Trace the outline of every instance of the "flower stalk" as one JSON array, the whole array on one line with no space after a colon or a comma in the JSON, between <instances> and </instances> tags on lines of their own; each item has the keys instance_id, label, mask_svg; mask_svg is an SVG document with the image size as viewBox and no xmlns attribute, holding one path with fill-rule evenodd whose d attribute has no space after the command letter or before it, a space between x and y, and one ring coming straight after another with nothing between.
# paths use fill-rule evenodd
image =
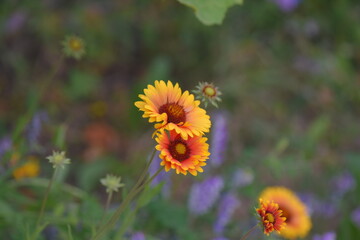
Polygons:
<instances>
[{"instance_id":1,"label":"flower stalk","mask_svg":"<svg viewBox=\"0 0 360 240\"><path fill-rule=\"evenodd\" d=\"M258 225L253 226L249 231L248 229L248 232L239 240L243 240L247 239L248 236L255 230Z\"/></svg>"},{"instance_id":2,"label":"flower stalk","mask_svg":"<svg viewBox=\"0 0 360 240\"><path fill-rule=\"evenodd\" d=\"M156 151L156 149L154 149L149 162L147 164L139 178L137 182L131 190L124 200L117 209L111 218L107 221L105 225L101 226L95 235L92 239L93 240L97 240L101 239L102 236L113 227L125 209L136 196L163 170L163 167L158 170L154 175L147 180L145 182L144 180L148 172L150 165L154 158Z\"/></svg>"}]
</instances>

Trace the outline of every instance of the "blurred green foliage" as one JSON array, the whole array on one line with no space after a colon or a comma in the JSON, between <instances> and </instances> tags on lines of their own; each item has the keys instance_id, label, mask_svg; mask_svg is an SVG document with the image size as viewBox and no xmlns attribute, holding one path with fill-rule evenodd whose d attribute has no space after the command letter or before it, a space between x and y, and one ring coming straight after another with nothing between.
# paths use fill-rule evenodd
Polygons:
<instances>
[{"instance_id":1,"label":"blurred green foliage","mask_svg":"<svg viewBox=\"0 0 360 240\"><path fill-rule=\"evenodd\" d=\"M170 79L189 91L200 81L214 82L223 92L222 110L229 112L229 140L224 164L218 169L205 168L205 173L196 178L172 175L174 185L168 199L159 194L160 188L147 189L124 215L128 220L125 230L119 225L107 238L111 239L126 230L126 237L136 231L144 231L149 239L210 239L215 236L212 229L216 213L215 207L205 216L198 218L192 216L187 207L188 193L192 184L213 174L221 174L225 179L228 190L235 168L249 168L253 170L255 182L236 191L242 202L225 234L230 239L238 239L253 223L253 211L259 192L267 185L282 185L292 188L300 194L311 194L324 203L332 203L337 208L334 216L313 215L313 228L307 239L311 239L314 234L335 231L338 239L359 239L360 229L351 219L352 211L359 206L360 190L356 186L339 199L335 194L334 178L346 172L351 173L358 187L360 181L360 93L360 4L358 0L329 1L325 0L312 1L304 0L293 11L283 12L273 1L247 0L240 6L238 1L179 1L196 9L187 8L175 1L97 1L71 0L16 1L4 0L0 4L0 137L10 136L13 148L1 157L0 174L0 235L2 239L23 240L34 226L47 181L53 171L45 159L54 149L66 150L73 163L58 181L50 195L45 218L51 223L45 232L55 228L60 239L89 239L101 218L106 195L98 180L108 173L121 175L126 185L124 192L115 196L114 206L121 201L140 173L153 146L152 128L132 104L144 88L156 79ZM61 42L67 34L78 34L86 43L86 54L81 61L67 58L58 65L61 56ZM20 155L17 164L23 164L30 155L40 160L40 177L18 181L13 179L12 172L18 165L12 163L15 154ZM39 148L31 149L28 138L29 124L38 111L44 111L49 115L36 140ZM50 82L51 72L58 66L59 70ZM263 239L260 231L254 234L255 239ZM210 25L224 21L222 25L208 26L202 23ZM217 111L209 109L208 114L212 115ZM43 233L42 239L52 239ZM215 2L220 5L207 5Z\"/></svg>"}]
</instances>

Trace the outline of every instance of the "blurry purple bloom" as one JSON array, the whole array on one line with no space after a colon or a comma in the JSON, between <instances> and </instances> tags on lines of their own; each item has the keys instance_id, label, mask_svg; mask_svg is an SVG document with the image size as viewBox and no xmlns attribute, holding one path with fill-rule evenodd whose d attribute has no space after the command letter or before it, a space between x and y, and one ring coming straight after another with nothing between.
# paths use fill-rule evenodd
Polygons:
<instances>
[{"instance_id":1,"label":"blurry purple bloom","mask_svg":"<svg viewBox=\"0 0 360 240\"><path fill-rule=\"evenodd\" d=\"M10 150L12 146L12 142L11 138L6 136L6 137L1 138L0 141L0 160L6 152Z\"/></svg>"},{"instance_id":2,"label":"blurry purple bloom","mask_svg":"<svg viewBox=\"0 0 360 240\"><path fill-rule=\"evenodd\" d=\"M150 184L151 186L155 186L159 184L160 183L165 182L164 186L163 184L162 192L163 196L167 197L170 195L171 181L171 174L170 176L169 172L161 171L152 181ZM149 172L150 176L154 175L159 169L161 167L160 164L162 160L160 159L158 155L156 155L153 160L149 168Z\"/></svg>"},{"instance_id":3,"label":"blurry purple bloom","mask_svg":"<svg viewBox=\"0 0 360 240\"><path fill-rule=\"evenodd\" d=\"M333 217L336 213L337 209L335 205L331 203L327 202L318 202L318 204L314 210L315 213L317 213L322 216L326 218L328 218Z\"/></svg>"},{"instance_id":4,"label":"blurry purple bloom","mask_svg":"<svg viewBox=\"0 0 360 240\"><path fill-rule=\"evenodd\" d=\"M276 4L277 4L280 9L285 12L289 12L295 9L298 5L300 1L301 0L271 0Z\"/></svg>"},{"instance_id":5,"label":"blurry purple bloom","mask_svg":"<svg viewBox=\"0 0 360 240\"><path fill-rule=\"evenodd\" d=\"M218 176L214 176L216 177L211 177L199 183L195 183L192 187L190 192L189 203L189 208L192 214L197 215L201 215L207 213L214 204L219 197L220 193L224 186L224 182L222 178Z\"/></svg>"},{"instance_id":6,"label":"blurry purple bloom","mask_svg":"<svg viewBox=\"0 0 360 240\"><path fill-rule=\"evenodd\" d=\"M211 143L210 151L211 155L210 156L209 163L213 166L217 167L223 163L228 142L228 137L227 118L225 114L223 113L217 113L213 118L212 140Z\"/></svg>"},{"instance_id":7,"label":"blurry purple bloom","mask_svg":"<svg viewBox=\"0 0 360 240\"><path fill-rule=\"evenodd\" d=\"M346 172L336 177L335 180L335 186L337 194L342 195L355 188L356 186L356 182L354 178L351 173L347 172Z\"/></svg>"},{"instance_id":8,"label":"blurry purple bloom","mask_svg":"<svg viewBox=\"0 0 360 240\"><path fill-rule=\"evenodd\" d=\"M321 64L315 59L310 58L306 56L300 56L302 55L298 56L294 59L294 68L299 71L302 72L310 74L321 74L323 68Z\"/></svg>"},{"instance_id":9,"label":"blurry purple bloom","mask_svg":"<svg viewBox=\"0 0 360 240\"><path fill-rule=\"evenodd\" d=\"M5 31L8 33L12 34L17 32L22 28L25 23L27 19L27 15L22 11L16 11L8 18L5 24Z\"/></svg>"},{"instance_id":10,"label":"blurry purple bloom","mask_svg":"<svg viewBox=\"0 0 360 240\"><path fill-rule=\"evenodd\" d=\"M299 197L304 204L305 202L306 208L307 206L307 210L310 216L311 215L314 213L316 207L320 204L318 200L315 198L313 194L309 193L305 193L301 194L298 194Z\"/></svg>"},{"instance_id":11,"label":"blurry purple bloom","mask_svg":"<svg viewBox=\"0 0 360 240\"><path fill-rule=\"evenodd\" d=\"M227 193L221 200L218 210L217 220L216 221L214 225L214 232L218 234L224 233L223 232L225 227L229 222L235 210L240 204L240 202L235 195L231 193Z\"/></svg>"},{"instance_id":12,"label":"blurry purple bloom","mask_svg":"<svg viewBox=\"0 0 360 240\"><path fill-rule=\"evenodd\" d=\"M47 119L47 115L43 112L37 112L39 113L35 113L35 114L27 127L27 139L30 145L31 146L32 146L36 145L41 132L42 124Z\"/></svg>"},{"instance_id":13,"label":"blurry purple bloom","mask_svg":"<svg viewBox=\"0 0 360 240\"><path fill-rule=\"evenodd\" d=\"M234 174L232 181L233 188L238 188L246 186L252 183L254 179L254 176L250 170L244 169L238 169Z\"/></svg>"},{"instance_id":14,"label":"blurry purple bloom","mask_svg":"<svg viewBox=\"0 0 360 240\"><path fill-rule=\"evenodd\" d=\"M318 234L313 237L313 240L336 240L336 234L333 232L328 232L326 233L322 234L324 235L318 235Z\"/></svg>"},{"instance_id":15,"label":"blurry purple bloom","mask_svg":"<svg viewBox=\"0 0 360 240\"><path fill-rule=\"evenodd\" d=\"M352 213L351 218L354 224L359 228L360 228L360 207L356 208Z\"/></svg>"},{"instance_id":16,"label":"blurry purple bloom","mask_svg":"<svg viewBox=\"0 0 360 240\"><path fill-rule=\"evenodd\" d=\"M137 232L135 233L131 236L131 240L145 240L145 235L141 232Z\"/></svg>"},{"instance_id":17,"label":"blurry purple bloom","mask_svg":"<svg viewBox=\"0 0 360 240\"><path fill-rule=\"evenodd\" d=\"M42 231L42 234L45 238L47 240L54 240L58 239L59 235L59 231L55 226L49 225Z\"/></svg>"}]
</instances>

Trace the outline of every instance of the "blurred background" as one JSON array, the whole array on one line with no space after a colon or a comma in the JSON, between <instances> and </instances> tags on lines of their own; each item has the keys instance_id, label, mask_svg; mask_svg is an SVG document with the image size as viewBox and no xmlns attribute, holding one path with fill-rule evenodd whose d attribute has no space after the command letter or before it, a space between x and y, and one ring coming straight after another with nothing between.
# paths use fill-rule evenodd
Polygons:
<instances>
[{"instance_id":1,"label":"blurred background","mask_svg":"<svg viewBox=\"0 0 360 240\"><path fill-rule=\"evenodd\" d=\"M70 195L55 191L50 195L48 207L59 220L46 228L43 239L65 239L66 222L72 226L75 239L88 239L91 233L90 222L99 219L107 195L98 180L108 173L120 175L128 190L134 184L155 144L151 136L153 128L133 104L147 85L161 79L179 83L183 90L191 90L200 82L213 82L223 93L219 108L207 108L214 124L209 135L210 151L218 154L210 158L203 174L196 177L167 173L165 182L149 191L152 199L146 200L142 208L133 210L137 213L127 226L127 236L144 234L147 239L212 239L223 236L229 239L238 239L257 222L254 213L260 192L267 186L285 186L293 190L307 205L314 225L305 240L330 232L336 233L336 239L360 239L360 123L360 2L356 0L328 1L245 0L244 4L230 8L222 25L206 26L195 17L193 10L173 0L70 1L66 0L15 1L3 0L0 4L0 135L0 235L8 239L23 239L19 227L38 210L43 189L41 180L51 177L52 169L45 158L54 150L65 150L72 162L58 181L68 184ZM79 60L64 57L61 43L67 35L76 35L84 39L86 54ZM215 196L202 213L195 213L190 202L199 184L203 184L210 179L220 180L219 186L213 184L201 197ZM218 221L220 202L229 192L236 198L231 218L220 230L215 226ZM29 173L24 170L16 174L18 167L30 162L34 164ZM249 239L265 239L259 229ZM114 206L123 198L119 193L114 199Z\"/></svg>"}]
</instances>

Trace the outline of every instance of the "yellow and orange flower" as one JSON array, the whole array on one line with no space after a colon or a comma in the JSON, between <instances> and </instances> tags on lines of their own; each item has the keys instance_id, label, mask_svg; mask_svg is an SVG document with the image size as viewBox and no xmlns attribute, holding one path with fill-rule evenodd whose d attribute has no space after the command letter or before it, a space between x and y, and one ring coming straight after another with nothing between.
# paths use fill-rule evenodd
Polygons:
<instances>
[{"instance_id":1,"label":"yellow and orange flower","mask_svg":"<svg viewBox=\"0 0 360 240\"><path fill-rule=\"evenodd\" d=\"M171 169L175 169L177 174L181 173L185 175L189 172L196 177L197 172L203 172L202 166L206 166L206 161L210 154L208 151L209 146L206 142L207 138L198 136L190 137L185 140L178 134L174 131L167 132L162 130L157 136L155 140L159 143L155 148L160 151L160 157L162 160L161 165L165 166L165 170L168 171Z\"/></svg>"},{"instance_id":2,"label":"yellow and orange flower","mask_svg":"<svg viewBox=\"0 0 360 240\"><path fill-rule=\"evenodd\" d=\"M183 139L187 140L188 137L200 136L209 131L211 124L210 119L205 110L199 107L200 101L194 99L194 95L186 91L182 93L182 91L177 83L174 86L170 80L166 84L162 79L161 81L155 80L155 86L149 84L147 88L143 90L145 95L141 94L138 96L143 100L135 102L135 104L140 110L144 112L143 117L145 118L149 118L149 122L158 122L154 127L162 131L166 129L170 131L173 130L177 133L180 134Z\"/></svg>"},{"instance_id":3,"label":"yellow and orange flower","mask_svg":"<svg viewBox=\"0 0 360 240\"><path fill-rule=\"evenodd\" d=\"M17 168L13 171L13 175L16 180L19 180L25 178L30 178L38 176L40 171L40 167L38 159L34 157L29 157L27 161L21 166Z\"/></svg>"},{"instance_id":4,"label":"yellow and orange flower","mask_svg":"<svg viewBox=\"0 0 360 240\"><path fill-rule=\"evenodd\" d=\"M302 238L306 236L311 228L312 225L310 217L304 204L292 191L284 187L268 187L260 194L260 198L266 201L273 201L279 205L279 209L282 210L282 216L286 218L286 228L281 231L280 235L288 239Z\"/></svg>"},{"instance_id":5,"label":"yellow and orange flower","mask_svg":"<svg viewBox=\"0 0 360 240\"><path fill-rule=\"evenodd\" d=\"M279 209L279 205L278 204L273 202L274 201L264 201L261 199L259 199L260 205L260 207L256 209L257 213L259 214L264 231L264 234L269 235L271 232L276 231L279 233L284 228L286 224L285 222L286 218L282 216L283 211Z\"/></svg>"}]
</instances>

